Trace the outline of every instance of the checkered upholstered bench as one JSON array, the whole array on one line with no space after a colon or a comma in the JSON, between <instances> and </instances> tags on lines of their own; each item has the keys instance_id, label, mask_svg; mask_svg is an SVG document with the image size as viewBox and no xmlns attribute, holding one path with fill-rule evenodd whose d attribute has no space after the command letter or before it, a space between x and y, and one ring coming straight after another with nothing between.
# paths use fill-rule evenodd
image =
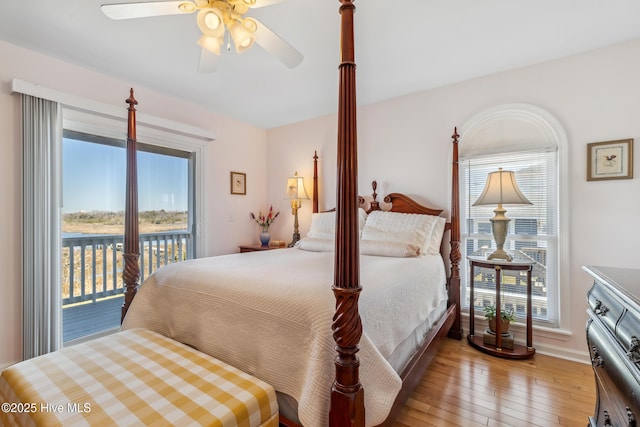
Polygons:
<instances>
[{"instance_id":1,"label":"checkered upholstered bench","mask_svg":"<svg viewBox=\"0 0 640 427\"><path fill-rule=\"evenodd\" d=\"M0 398L2 405L0 424L7 426L55 426L59 425L122 426L246 426L278 427L278 411L275 390L269 385L229 365L180 343L145 329L132 329L97 339L16 364L3 371L0 380Z\"/></svg>"}]
</instances>

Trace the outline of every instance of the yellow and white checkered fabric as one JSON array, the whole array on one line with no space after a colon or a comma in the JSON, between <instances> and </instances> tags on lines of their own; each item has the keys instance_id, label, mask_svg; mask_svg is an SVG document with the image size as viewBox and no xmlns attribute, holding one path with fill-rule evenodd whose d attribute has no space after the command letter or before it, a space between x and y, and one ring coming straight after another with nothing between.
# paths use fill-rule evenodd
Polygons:
<instances>
[{"instance_id":1,"label":"yellow and white checkered fabric","mask_svg":"<svg viewBox=\"0 0 640 427\"><path fill-rule=\"evenodd\" d=\"M251 427L255 426L278 427L278 410L275 391L270 385L214 358L154 332L144 329L131 329L16 364L3 371L0 378L1 424L7 426L188 426Z\"/></svg>"}]
</instances>

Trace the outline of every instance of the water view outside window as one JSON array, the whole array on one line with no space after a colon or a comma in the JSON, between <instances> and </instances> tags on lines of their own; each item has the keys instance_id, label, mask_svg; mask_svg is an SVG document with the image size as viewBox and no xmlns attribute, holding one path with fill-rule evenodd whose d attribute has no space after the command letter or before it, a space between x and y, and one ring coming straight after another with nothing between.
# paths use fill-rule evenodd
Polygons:
<instances>
[{"instance_id":1,"label":"water view outside window","mask_svg":"<svg viewBox=\"0 0 640 427\"><path fill-rule=\"evenodd\" d=\"M66 131L63 143L63 210L62 215L63 245L62 252L63 338L65 342L102 331L118 327L120 322L123 288L121 275L123 266L122 253L124 222L126 159L124 142ZM189 205L192 200L190 179L192 159L190 153L139 144L137 156L138 164L140 255L141 280L163 265L193 257L193 243L191 226L193 219Z\"/></svg>"}]
</instances>

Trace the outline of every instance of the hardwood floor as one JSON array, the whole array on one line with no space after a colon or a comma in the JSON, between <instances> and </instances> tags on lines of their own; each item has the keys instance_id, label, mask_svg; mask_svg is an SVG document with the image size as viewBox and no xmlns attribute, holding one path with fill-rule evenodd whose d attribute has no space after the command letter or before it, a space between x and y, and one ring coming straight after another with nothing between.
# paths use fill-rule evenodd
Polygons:
<instances>
[{"instance_id":1,"label":"hardwood floor","mask_svg":"<svg viewBox=\"0 0 640 427\"><path fill-rule=\"evenodd\" d=\"M595 402L595 383L591 366L538 354L528 360L510 360L493 357L468 346L466 338L460 341L447 339L423 378L394 423L393 427L454 426L513 426L518 427L541 426L574 426L585 427L588 422L588 416L593 414Z\"/></svg>"}]
</instances>

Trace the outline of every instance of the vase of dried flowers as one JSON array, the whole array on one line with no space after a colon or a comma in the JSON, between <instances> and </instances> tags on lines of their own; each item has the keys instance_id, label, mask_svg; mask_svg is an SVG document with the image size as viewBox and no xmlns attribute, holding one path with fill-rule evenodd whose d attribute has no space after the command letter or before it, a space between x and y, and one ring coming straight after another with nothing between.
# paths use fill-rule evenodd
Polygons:
<instances>
[{"instance_id":1,"label":"vase of dried flowers","mask_svg":"<svg viewBox=\"0 0 640 427\"><path fill-rule=\"evenodd\" d=\"M269 247L270 236L269 229L270 226L279 214L279 212L274 213L271 205L268 213L264 216L261 211L257 217L252 213L250 214L252 219L261 227L261 232L259 236L260 242L262 247Z\"/></svg>"}]
</instances>

